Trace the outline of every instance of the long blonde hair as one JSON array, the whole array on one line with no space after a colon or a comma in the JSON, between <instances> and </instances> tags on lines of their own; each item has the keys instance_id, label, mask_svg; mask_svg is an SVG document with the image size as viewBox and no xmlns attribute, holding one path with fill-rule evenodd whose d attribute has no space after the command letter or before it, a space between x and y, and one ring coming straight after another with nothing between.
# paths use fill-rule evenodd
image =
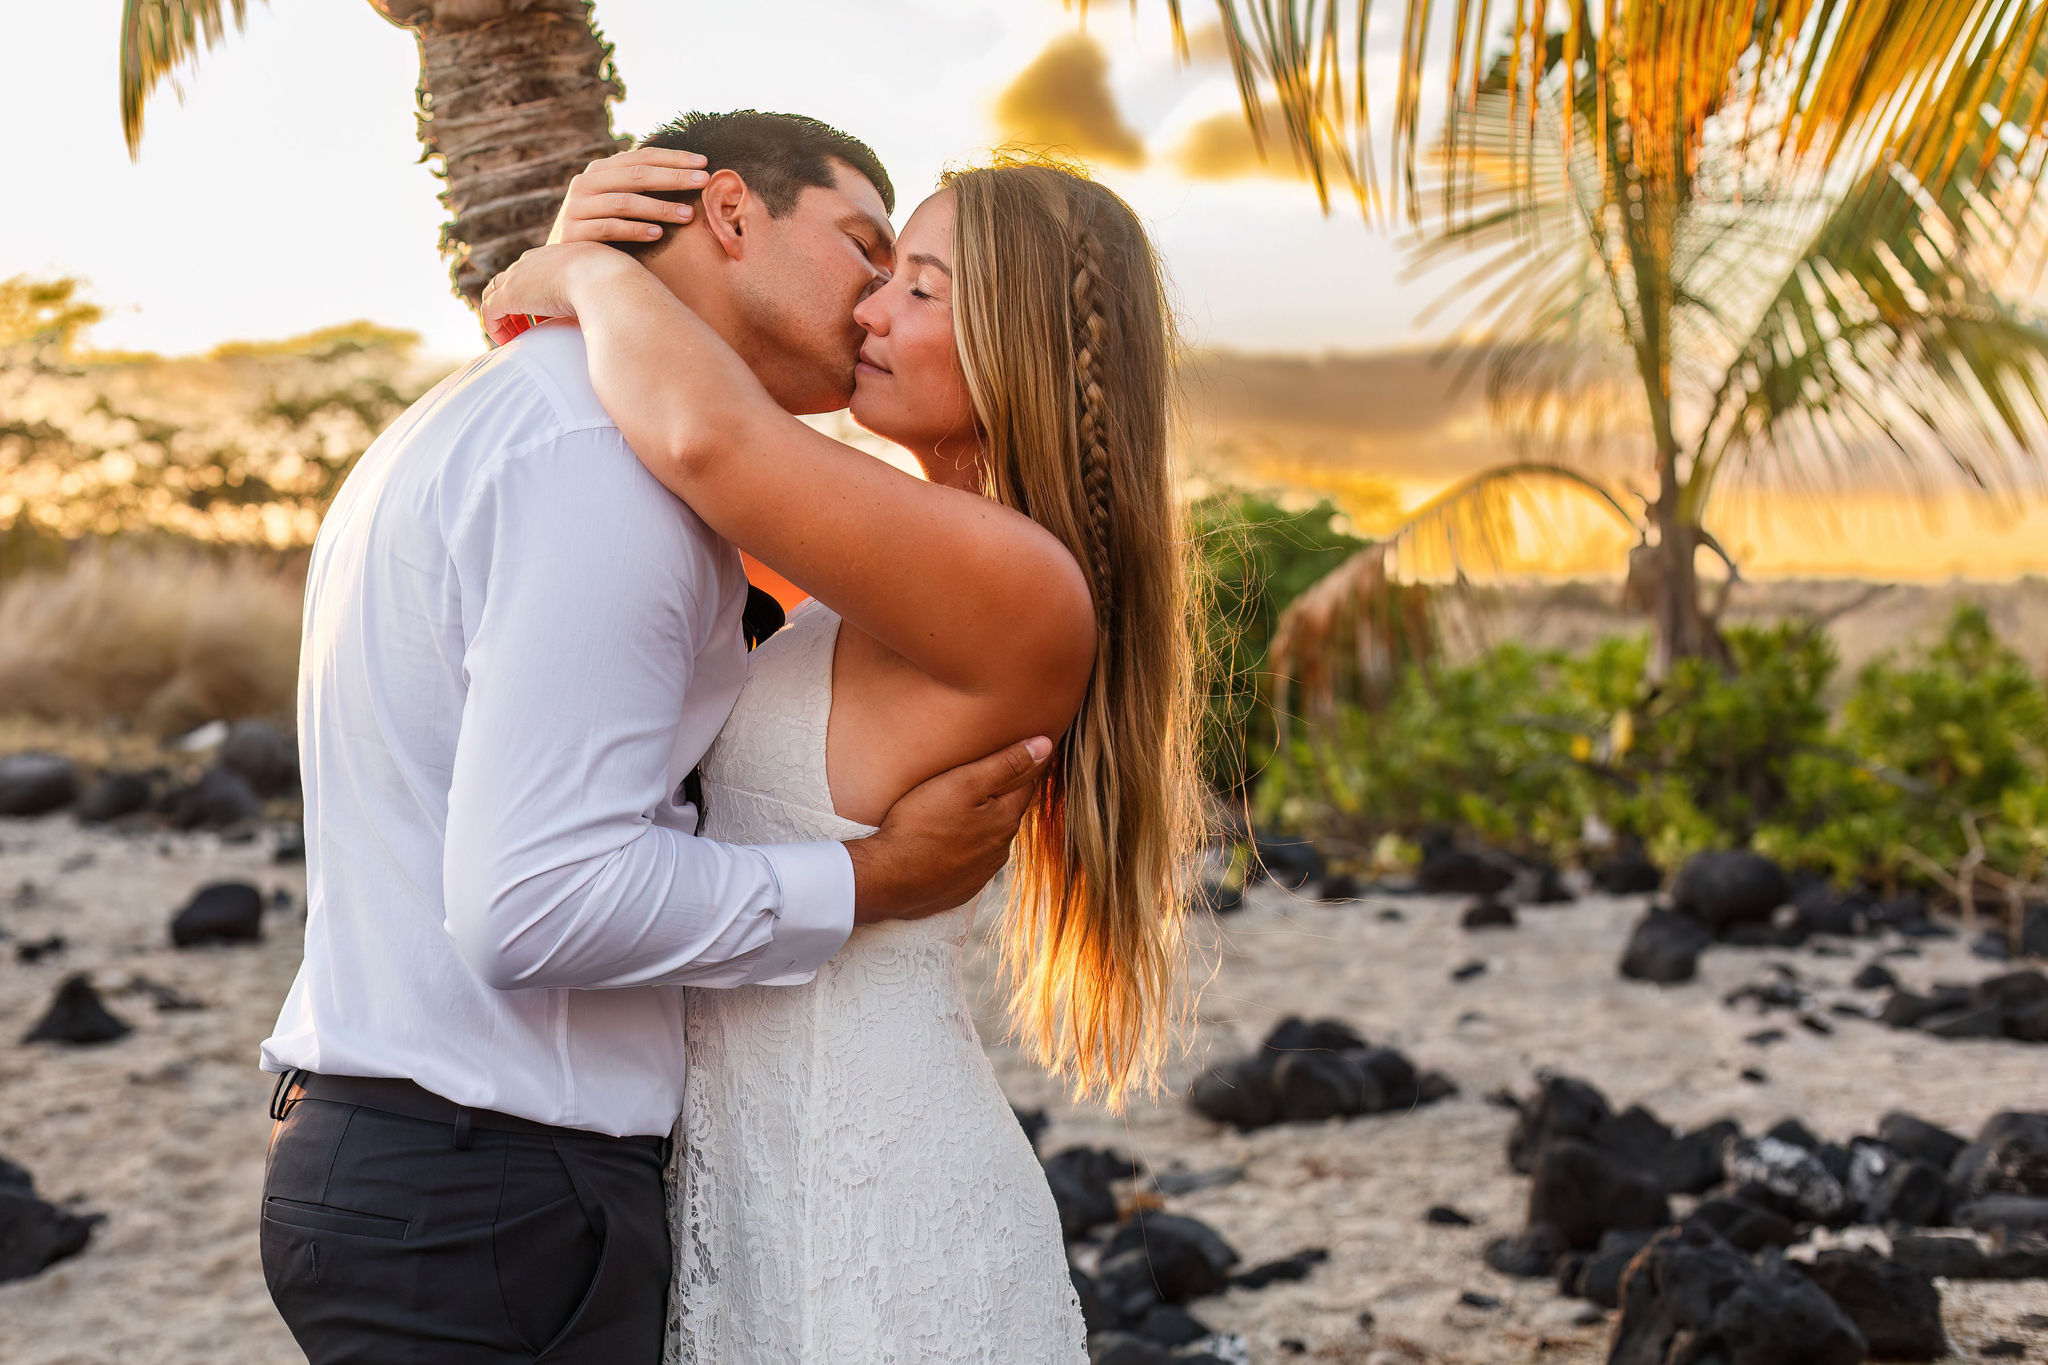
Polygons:
<instances>
[{"instance_id":1,"label":"long blonde hair","mask_svg":"<svg viewBox=\"0 0 2048 1365\"><path fill-rule=\"evenodd\" d=\"M956 204L954 309L958 345L985 448L988 495L1043 525L1062 541L1089 576L1098 623L1095 664L1083 703L1020 829L1003 932L1003 966L1015 1031L1034 1056L1082 1093L1119 1103L1132 1090L1154 1090L1180 997L1187 898L1182 878L1194 826L1192 669L1180 516L1168 456L1172 345L1164 286L1155 253L1138 218L1116 194L1066 166L1015 157L945 177Z\"/></svg>"}]
</instances>

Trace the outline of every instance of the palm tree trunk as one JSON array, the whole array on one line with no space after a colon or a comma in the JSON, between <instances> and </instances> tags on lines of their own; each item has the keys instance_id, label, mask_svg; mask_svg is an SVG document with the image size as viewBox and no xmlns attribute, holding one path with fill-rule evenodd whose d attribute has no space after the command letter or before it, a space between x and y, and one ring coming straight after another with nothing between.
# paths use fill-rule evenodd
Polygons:
<instances>
[{"instance_id":1,"label":"palm tree trunk","mask_svg":"<svg viewBox=\"0 0 2048 1365\"><path fill-rule=\"evenodd\" d=\"M1650 608L1654 628L1646 681L1653 686L1667 678L1678 659L1705 656L1726 667L1729 658L1719 631L1701 606L1695 559L1700 540L1696 527L1681 514L1682 488L1678 470L1681 450L1675 430L1671 379L1672 317L1675 303L1671 265L1677 215L1672 186L1645 178L1624 229L1633 270L1638 316L1634 347L1655 446L1658 498L1649 511L1658 543L1646 549L1629 595Z\"/></svg>"},{"instance_id":2,"label":"palm tree trunk","mask_svg":"<svg viewBox=\"0 0 2048 1365\"><path fill-rule=\"evenodd\" d=\"M610 104L625 93L612 64L612 49L596 30L591 0L370 0L385 17L415 33L419 48L418 127L424 158L440 157L445 187L440 199L453 216L443 227L441 243L456 291L474 306L488 281L524 251L543 242L569 181L591 161L619 149L611 127Z\"/></svg>"}]
</instances>

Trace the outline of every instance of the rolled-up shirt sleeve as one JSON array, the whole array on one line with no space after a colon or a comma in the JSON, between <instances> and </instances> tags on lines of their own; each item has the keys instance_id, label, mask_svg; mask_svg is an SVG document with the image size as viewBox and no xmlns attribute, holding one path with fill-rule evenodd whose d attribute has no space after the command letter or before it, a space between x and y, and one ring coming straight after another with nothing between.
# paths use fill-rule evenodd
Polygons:
<instances>
[{"instance_id":1,"label":"rolled-up shirt sleeve","mask_svg":"<svg viewBox=\"0 0 2048 1365\"><path fill-rule=\"evenodd\" d=\"M443 884L446 930L469 968L496 990L799 983L842 947L852 927L853 875L841 844L727 845L656 823L654 815L667 799L679 717L697 656L718 610L708 533L639 463L614 428L569 431L505 456L454 513L448 541L461 580L465 639L461 717L449 792Z\"/></svg>"}]
</instances>

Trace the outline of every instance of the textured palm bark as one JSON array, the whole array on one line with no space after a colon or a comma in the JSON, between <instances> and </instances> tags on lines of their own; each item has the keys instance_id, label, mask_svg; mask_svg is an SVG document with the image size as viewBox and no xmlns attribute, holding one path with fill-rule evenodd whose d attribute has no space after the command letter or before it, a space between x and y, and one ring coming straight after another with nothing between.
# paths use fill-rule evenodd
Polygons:
<instances>
[{"instance_id":1,"label":"textured palm bark","mask_svg":"<svg viewBox=\"0 0 2048 1365\"><path fill-rule=\"evenodd\" d=\"M425 158L440 157L445 188L440 198L451 214L440 239L456 291L474 306L488 281L524 251L543 242L569 181L591 161L619 149L611 127L610 103L624 95L607 45L596 30L591 0L370 0L380 14L414 33L419 45L418 127Z\"/></svg>"}]
</instances>

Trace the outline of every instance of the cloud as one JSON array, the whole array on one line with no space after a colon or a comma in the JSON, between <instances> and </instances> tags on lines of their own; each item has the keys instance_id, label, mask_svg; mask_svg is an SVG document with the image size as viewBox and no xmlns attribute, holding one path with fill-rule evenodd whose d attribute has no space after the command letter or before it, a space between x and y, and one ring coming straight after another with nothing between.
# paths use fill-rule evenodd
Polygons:
<instances>
[{"instance_id":1,"label":"cloud","mask_svg":"<svg viewBox=\"0 0 2048 1365\"><path fill-rule=\"evenodd\" d=\"M1004 138L1013 142L1064 149L1089 160L1130 168L1141 167L1147 159L1143 139L1125 123L1108 84L1108 59L1094 39L1083 33L1074 33L1056 39L999 95L993 114Z\"/></svg>"},{"instance_id":2,"label":"cloud","mask_svg":"<svg viewBox=\"0 0 2048 1365\"><path fill-rule=\"evenodd\" d=\"M1305 182L1309 177L1295 159L1287 139L1285 123L1277 107L1269 103L1261 109L1266 156L1263 161L1240 107L1210 116L1193 125L1171 157L1180 173L1197 180L1230 180L1258 176Z\"/></svg>"}]
</instances>

